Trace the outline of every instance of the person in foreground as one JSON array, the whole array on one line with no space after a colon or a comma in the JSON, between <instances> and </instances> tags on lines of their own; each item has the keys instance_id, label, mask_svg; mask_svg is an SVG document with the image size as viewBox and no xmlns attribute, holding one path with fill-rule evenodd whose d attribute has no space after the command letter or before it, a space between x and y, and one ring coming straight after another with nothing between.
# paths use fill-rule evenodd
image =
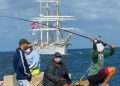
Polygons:
<instances>
[{"instance_id":1,"label":"person in foreground","mask_svg":"<svg viewBox=\"0 0 120 86\"><path fill-rule=\"evenodd\" d=\"M26 59L28 63L30 71L31 71L32 76L36 76L40 74L40 57L39 53L35 50L33 50L33 48L30 44L30 46L25 52Z\"/></svg>"},{"instance_id":2,"label":"person in foreground","mask_svg":"<svg viewBox=\"0 0 120 86\"><path fill-rule=\"evenodd\" d=\"M108 84L111 79L115 74L116 72L116 68L111 66L112 67L106 66L108 67L104 67L104 58L105 58L109 57L113 55L115 51L115 46L112 46L102 42L103 41L97 40L93 40L93 45L92 60L92 66L91 64L90 69L88 75L88 80L90 84L90 86L99 86L101 84L103 86L108 86ZM108 49L105 49L106 46Z\"/></svg>"},{"instance_id":3,"label":"person in foreground","mask_svg":"<svg viewBox=\"0 0 120 86\"><path fill-rule=\"evenodd\" d=\"M43 86L70 86L71 82L71 80L69 76L68 71L65 66L63 62L62 61L62 57L60 53L55 53L55 54L52 60L52 63L48 65L45 71L44 76L43 82Z\"/></svg>"},{"instance_id":4,"label":"person in foreground","mask_svg":"<svg viewBox=\"0 0 120 86\"><path fill-rule=\"evenodd\" d=\"M34 50L32 45L30 45L30 46L25 52L26 56L25 54L26 58L26 59L28 63L30 71L31 71L32 77L30 84L33 86L41 86L38 84L41 84L42 80L40 79L43 79L42 74L40 71L40 54L35 50Z\"/></svg>"},{"instance_id":5,"label":"person in foreground","mask_svg":"<svg viewBox=\"0 0 120 86\"><path fill-rule=\"evenodd\" d=\"M16 50L15 54L14 55L13 64L14 70L16 74L17 84L16 86L30 86L30 83L29 83L31 80L31 74L27 61L25 57L25 50L28 49L30 43L25 39L21 39L19 42L19 46Z\"/></svg>"}]
</instances>

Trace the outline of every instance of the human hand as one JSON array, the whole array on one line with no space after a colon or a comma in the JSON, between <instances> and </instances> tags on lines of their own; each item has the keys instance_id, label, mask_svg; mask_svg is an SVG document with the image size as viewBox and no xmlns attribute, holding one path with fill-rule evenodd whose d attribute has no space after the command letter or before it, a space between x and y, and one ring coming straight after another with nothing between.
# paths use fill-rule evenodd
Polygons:
<instances>
[{"instance_id":1,"label":"human hand","mask_svg":"<svg viewBox=\"0 0 120 86\"><path fill-rule=\"evenodd\" d=\"M112 48L117 48L117 46L116 45L112 45Z\"/></svg>"},{"instance_id":2,"label":"human hand","mask_svg":"<svg viewBox=\"0 0 120 86\"><path fill-rule=\"evenodd\" d=\"M76 86L80 86L80 82L76 82L75 85Z\"/></svg>"}]
</instances>

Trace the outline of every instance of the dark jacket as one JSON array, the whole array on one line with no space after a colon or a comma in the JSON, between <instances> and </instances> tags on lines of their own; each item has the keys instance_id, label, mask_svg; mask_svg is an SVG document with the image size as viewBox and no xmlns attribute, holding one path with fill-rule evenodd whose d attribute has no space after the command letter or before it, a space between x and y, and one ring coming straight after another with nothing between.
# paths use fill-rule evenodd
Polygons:
<instances>
[{"instance_id":1,"label":"dark jacket","mask_svg":"<svg viewBox=\"0 0 120 86\"><path fill-rule=\"evenodd\" d=\"M31 79L31 75L28 64L27 63L25 56L24 51L19 48L18 48L15 53L14 55L13 64L14 70L16 74L16 79L19 80L26 80L30 81Z\"/></svg>"},{"instance_id":2,"label":"dark jacket","mask_svg":"<svg viewBox=\"0 0 120 86\"><path fill-rule=\"evenodd\" d=\"M43 86L64 86L65 82L66 83L70 84L71 83L71 79L69 77L67 69L66 69L64 64L62 62L61 67L57 68L59 67L56 67L53 63L49 65L48 65L45 71L43 82ZM59 80L63 78L66 80Z\"/></svg>"}]
</instances>

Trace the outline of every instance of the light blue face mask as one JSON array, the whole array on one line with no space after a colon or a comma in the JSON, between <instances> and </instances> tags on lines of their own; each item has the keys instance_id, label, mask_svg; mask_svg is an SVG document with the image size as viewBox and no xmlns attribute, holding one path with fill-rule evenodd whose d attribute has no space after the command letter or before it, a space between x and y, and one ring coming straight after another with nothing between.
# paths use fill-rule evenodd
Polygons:
<instances>
[{"instance_id":1,"label":"light blue face mask","mask_svg":"<svg viewBox=\"0 0 120 86\"><path fill-rule=\"evenodd\" d=\"M63 60L59 57L55 57L57 58L54 58L54 61L57 63L61 62Z\"/></svg>"},{"instance_id":2,"label":"light blue face mask","mask_svg":"<svg viewBox=\"0 0 120 86\"><path fill-rule=\"evenodd\" d=\"M29 48L26 50L25 51L26 54L30 54L31 52L30 48Z\"/></svg>"}]
</instances>

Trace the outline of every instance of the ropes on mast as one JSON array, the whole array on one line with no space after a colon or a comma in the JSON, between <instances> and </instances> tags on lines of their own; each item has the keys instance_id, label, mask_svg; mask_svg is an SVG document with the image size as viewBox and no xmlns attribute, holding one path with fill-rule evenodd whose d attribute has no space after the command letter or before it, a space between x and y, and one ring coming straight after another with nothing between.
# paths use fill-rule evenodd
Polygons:
<instances>
[{"instance_id":1,"label":"ropes on mast","mask_svg":"<svg viewBox=\"0 0 120 86\"><path fill-rule=\"evenodd\" d=\"M58 29L62 31L66 31L65 32L73 34L77 36L82 37L91 41L93 41L93 38L88 36L84 35L74 32L67 30L56 27L55 26L47 25L43 23L38 22L38 24L49 27ZM36 21L34 21L22 18L17 17L5 16L0 16L1 17L5 18L18 20L27 22L31 22L32 23Z\"/></svg>"}]
</instances>

